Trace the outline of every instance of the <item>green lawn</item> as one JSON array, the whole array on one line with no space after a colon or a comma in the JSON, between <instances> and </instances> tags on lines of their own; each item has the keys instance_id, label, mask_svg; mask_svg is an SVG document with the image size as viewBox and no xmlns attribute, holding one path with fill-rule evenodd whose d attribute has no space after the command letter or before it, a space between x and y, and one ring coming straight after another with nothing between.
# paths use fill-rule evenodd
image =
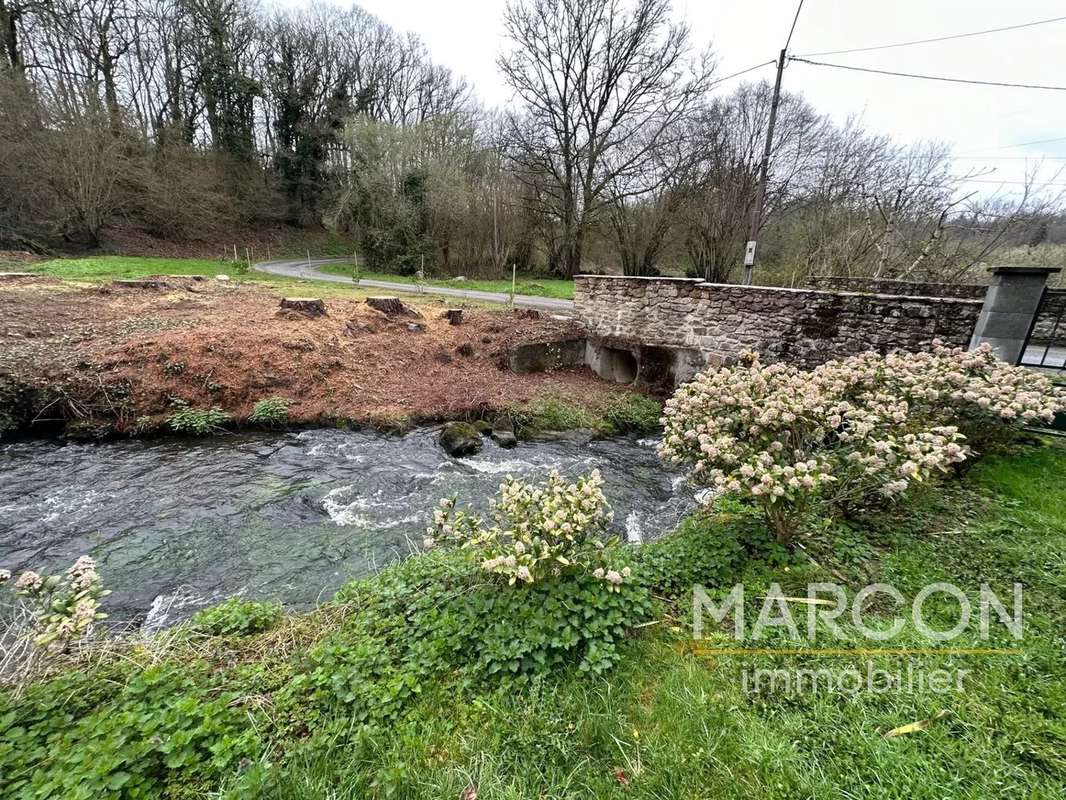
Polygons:
<instances>
[{"instance_id":1,"label":"green lawn","mask_svg":"<svg viewBox=\"0 0 1066 800\"><path fill-rule=\"evenodd\" d=\"M209 259L122 257L118 256L99 256L87 258L57 259L31 264L28 269L64 279L76 281L102 281L141 278L150 275L198 275L213 276L224 273L237 278L234 262Z\"/></svg>"},{"instance_id":2,"label":"green lawn","mask_svg":"<svg viewBox=\"0 0 1066 800\"><path fill-rule=\"evenodd\" d=\"M516 294L563 299L573 299L573 281L519 275L515 285ZM430 279L425 281L425 285L504 293L510 293L512 286L510 280L487 280L471 279L460 281L449 279ZM412 284L416 283L416 278L411 276L361 271L360 278ZM318 268L323 272L330 274L350 276L354 273L350 264L328 264Z\"/></svg>"},{"instance_id":3,"label":"green lawn","mask_svg":"<svg viewBox=\"0 0 1066 800\"><path fill-rule=\"evenodd\" d=\"M315 296L364 296L380 292L370 287L361 289L355 283L350 287L335 282L294 279L254 271L238 272L242 264L214 259L163 258L115 256L98 256L86 258L57 259L31 264L27 269L71 281L98 282L140 278L151 275L197 275L212 276L226 273L232 280L254 282L282 287L313 286ZM518 284L518 293L561 298L573 298L573 281L539 280L525 280ZM432 285L443 285L486 291L510 291L510 283L497 281L469 281L456 283L445 281L431 281ZM414 277L377 273L363 273L361 277L414 284ZM322 271L334 274L350 274L350 267L340 264L322 266ZM433 297L426 297L427 302L433 302Z\"/></svg>"},{"instance_id":4,"label":"green lawn","mask_svg":"<svg viewBox=\"0 0 1066 800\"><path fill-rule=\"evenodd\" d=\"M826 570L832 568L858 586L876 578L897 586L909 597L928 581L951 580L975 597L980 582L988 582L1006 599L1013 580L1025 584L1026 633L1018 656L987 657L931 656L910 659L916 666L970 669L963 693L861 694L857 697L749 695L741 689L740 669L768 663L767 657L698 659L677 647L688 633L684 616L676 620L680 633L655 625L627 646L620 666L605 679L574 675L517 689L468 693L441 688L427 694L403 721L377 737L352 744L347 740L300 754L266 795L272 798L391 796L426 798L457 797L471 783L482 797L501 798L872 798L925 799L1062 798L1066 776L1066 448L1036 448L978 465L965 485L954 484L938 497L932 492L915 507L879 517L868 527L838 533L837 551L853 554L833 564L818 556L823 570L800 562L751 566L743 577L747 587L779 581L788 595L811 580L840 581ZM776 665L839 668L863 665L859 658L775 658ZM924 731L886 739L887 730L943 714ZM1019 643L999 637L987 643L965 634L955 647L1012 647ZM873 658L876 669L897 669L909 659ZM951 608L931 617L937 627L950 628ZM928 642L909 641L892 645L922 647Z\"/></svg>"},{"instance_id":5,"label":"green lawn","mask_svg":"<svg viewBox=\"0 0 1066 800\"><path fill-rule=\"evenodd\" d=\"M979 639L976 626L944 647L1018 648L1016 655L818 656L701 657L691 654L689 590L672 593L669 580L655 591L661 600L651 624L631 633L618 649L618 666L600 677L565 668L519 683L445 669L427 679L444 652L470 633L455 610L479 588L456 581L456 571L431 556L417 558L346 590L353 616L344 617L334 606L286 619L281 630L159 652L138 652L59 679L20 698L0 696L0 766L24 787L3 797L326 798L472 798L524 800L531 798L893 798L915 800L1061 797L1066 775L1066 448L1059 442L1025 445L977 464L965 479L948 481L897 507L811 534L801 554L772 545L756 516L734 503L637 552L635 569L657 567L657 580L670 579L670 568L690 576L718 542L743 542L745 556L716 579L721 588L743 580L752 609L773 581L788 595L803 594L810 581L845 583L851 590L881 580L910 597L931 581L951 581L973 598L984 581L1008 602L1012 582L1024 583L1025 636L1017 642L993 619L991 640ZM785 694L744 691L741 671L752 666L862 667L867 660L884 670L917 667L969 670L962 693ZM497 647L520 616L540 611L520 604L480 622ZM949 628L958 614L952 603L930 603L927 618L935 629ZM838 621L847 637L841 648L870 647L844 615ZM924 729L890 739L888 730L922 720L934 720ZM931 642L906 633L892 647L928 647ZM391 661L390 647L401 640L409 651L403 662ZM672 542L685 559L663 559ZM54 729L53 740L34 739L40 728ZM474 660L483 654L461 648L455 655ZM712 644L732 641L723 633L713 633Z\"/></svg>"}]
</instances>

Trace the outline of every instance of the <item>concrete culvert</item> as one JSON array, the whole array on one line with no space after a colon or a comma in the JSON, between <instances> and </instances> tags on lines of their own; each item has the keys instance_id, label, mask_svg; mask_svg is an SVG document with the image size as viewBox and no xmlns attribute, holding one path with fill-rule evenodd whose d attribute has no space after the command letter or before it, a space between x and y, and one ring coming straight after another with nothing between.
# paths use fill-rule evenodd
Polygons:
<instances>
[{"instance_id":1,"label":"concrete culvert","mask_svg":"<svg viewBox=\"0 0 1066 800\"><path fill-rule=\"evenodd\" d=\"M636 380L638 372L638 361L634 354L628 350L610 347L599 347L593 366L596 373L605 379L624 384L631 384Z\"/></svg>"}]
</instances>

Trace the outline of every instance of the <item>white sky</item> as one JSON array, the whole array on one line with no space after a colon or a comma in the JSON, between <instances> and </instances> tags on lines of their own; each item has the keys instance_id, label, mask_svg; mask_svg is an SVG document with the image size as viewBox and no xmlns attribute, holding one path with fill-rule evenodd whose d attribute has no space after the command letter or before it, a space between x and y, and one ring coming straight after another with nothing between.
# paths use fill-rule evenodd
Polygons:
<instances>
[{"instance_id":1,"label":"white sky","mask_svg":"<svg viewBox=\"0 0 1066 800\"><path fill-rule=\"evenodd\" d=\"M1066 188L1066 92L973 86L849 72L793 63L785 72L784 87L802 91L815 107L839 119L858 112L871 130L887 133L900 140L939 139L954 143L960 174L976 168L991 171L972 186L987 194L1001 190L995 181L1021 182L1028 162L1023 157L1063 159L1043 161L1039 175ZM806 0L789 50L792 55L900 42L1012 25L1066 15L1066 2L1055 0ZM1008 82L1066 85L1066 22L1061 22L958 40L871 52L819 57L815 60L899 71ZM360 5L400 31L415 31L426 43L433 58L469 79L486 105L506 105L510 96L494 64L502 47L502 14L506 0L361 0ZM696 47L710 46L718 57L718 74L723 76L776 57L787 36L797 0L674 0L675 17L688 21ZM772 66L722 85L725 92L744 79L773 76ZM1061 137L1059 142L1019 147L1007 145ZM1019 186L1006 182L1003 191L1017 190ZM307 0L286 0L295 6Z\"/></svg>"}]
</instances>

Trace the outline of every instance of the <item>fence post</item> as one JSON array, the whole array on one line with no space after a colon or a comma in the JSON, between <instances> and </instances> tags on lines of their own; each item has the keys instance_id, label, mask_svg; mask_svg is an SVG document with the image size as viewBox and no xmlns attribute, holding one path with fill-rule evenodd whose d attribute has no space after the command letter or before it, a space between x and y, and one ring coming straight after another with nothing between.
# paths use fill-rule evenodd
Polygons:
<instances>
[{"instance_id":1,"label":"fence post","mask_svg":"<svg viewBox=\"0 0 1066 800\"><path fill-rule=\"evenodd\" d=\"M993 276L985 296L984 303L970 343L970 350L986 343L991 345L997 357L1012 364L1016 364L1020 361L1049 276L1062 271L1059 267L1014 266L999 266L991 268Z\"/></svg>"}]
</instances>

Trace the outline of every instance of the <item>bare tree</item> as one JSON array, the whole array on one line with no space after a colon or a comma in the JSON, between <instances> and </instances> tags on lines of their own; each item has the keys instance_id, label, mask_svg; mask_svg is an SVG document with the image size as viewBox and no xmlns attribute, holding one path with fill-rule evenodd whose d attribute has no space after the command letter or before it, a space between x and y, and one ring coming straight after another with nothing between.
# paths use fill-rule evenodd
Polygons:
<instances>
[{"instance_id":1,"label":"bare tree","mask_svg":"<svg viewBox=\"0 0 1066 800\"><path fill-rule=\"evenodd\" d=\"M772 90L768 83L742 86L729 96L715 100L696 121L693 138L697 162L684 188L686 199L679 213L684 244L695 271L710 282L726 282L741 253L754 205L765 129L770 111ZM783 213L793 201L815 166L821 140L828 122L798 95L786 94L781 97L777 131L770 157L765 207L761 224L765 226Z\"/></svg>"},{"instance_id":2,"label":"bare tree","mask_svg":"<svg viewBox=\"0 0 1066 800\"><path fill-rule=\"evenodd\" d=\"M527 0L510 3L505 14L505 27L513 48L499 59L500 68L522 105L510 118L509 135L519 178L529 187L530 209L558 228L557 270L569 276L580 270L585 235L610 196L609 187L620 187L645 168L647 156L701 97L708 82L709 66L691 63L688 27L671 22L669 0L635 0L630 5L619 0Z\"/></svg>"}]
</instances>

